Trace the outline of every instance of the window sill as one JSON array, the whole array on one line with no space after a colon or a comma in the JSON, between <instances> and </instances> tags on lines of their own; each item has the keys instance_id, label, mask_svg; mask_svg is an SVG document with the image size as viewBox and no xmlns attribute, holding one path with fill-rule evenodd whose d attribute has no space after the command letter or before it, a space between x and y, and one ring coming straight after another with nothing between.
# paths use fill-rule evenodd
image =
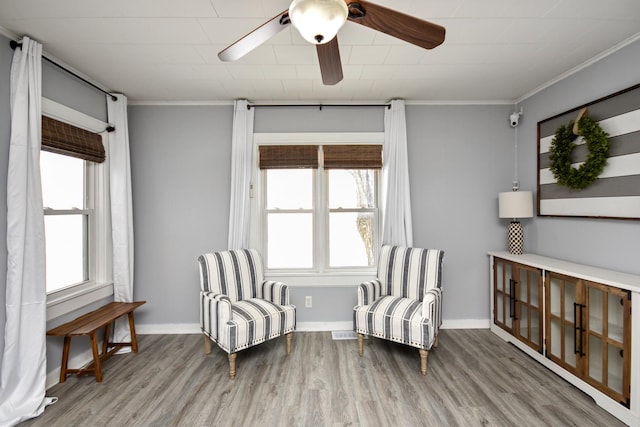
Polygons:
<instances>
[{"instance_id":1,"label":"window sill","mask_svg":"<svg viewBox=\"0 0 640 427\"><path fill-rule=\"evenodd\" d=\"M113 296L113 283L97 283L93 282L76 286L56 292L47 295L47 321L54 319L79 309L85 306L105 298Z\"/></svg>"},{"instance_id":2,"label":"window sill","mask_svg":"<svg viewBox=\"0 0 640 427\"><path fill-rule=\"evenodd\" d=\"M354 287L365 281L373 280L376 276L376 272L351 272L329 273L274 273L265 273L266 280L271 280L280 281L292 287Z\"/></svg>"}]
</instances>

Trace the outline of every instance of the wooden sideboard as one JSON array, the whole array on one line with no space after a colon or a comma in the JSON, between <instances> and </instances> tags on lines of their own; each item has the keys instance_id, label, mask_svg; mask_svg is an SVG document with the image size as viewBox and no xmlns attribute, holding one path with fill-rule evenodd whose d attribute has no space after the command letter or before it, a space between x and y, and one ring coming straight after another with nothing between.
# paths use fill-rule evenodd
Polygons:
<instances>
[{"instance_id":1,"label":"wooden sideboard","mask_svg":"<svg viewBox=\"0 0 640 427\"><path fill-rule=\"evenodd\" d=\"M507 252L490 252L491 331L516 346L542 364L592 397L597 404L628 425L640 426L640 321L640 309L632 310L632 306L640 307L640 275L622 273L533 254L513 255ZM631 334L636 330L636 338Z\"/></svg>"}]
</instances>

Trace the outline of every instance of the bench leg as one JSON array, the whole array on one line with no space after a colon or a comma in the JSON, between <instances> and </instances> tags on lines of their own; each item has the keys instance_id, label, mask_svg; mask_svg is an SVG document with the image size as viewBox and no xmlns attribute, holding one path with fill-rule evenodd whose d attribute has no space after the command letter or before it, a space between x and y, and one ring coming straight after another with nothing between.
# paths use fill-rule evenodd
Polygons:
<instances>
[{"instance_id":1,"label":"bench leg","mask_svg":"<svg viewBox=\"0 0 640 427\"><path fill-rule=\"evenodd\" d=\"M65 336L64 341L62 357L60 376L60 383L65 383L66 379L68 364L68 360L70 347L70 343L71 337L69 336Z\"/></svg>"},{"instance_id":2,"label":"bench leg","mask_svg":"<svg viewBox=\"0 0 640 427\"><path fill-rule=\"evenodd\" d=\"M105 355L107 354L109 347L109 343L111 332L111 327L112 323L110 323L105 326L103 345L102 350L102 354Z\"/></svg>"},{"instance_id":3,"label":"bench leg","mask_svg":"<svg viewBox=\"0 0 640 427\"><path fill-rule=\"evenodd\" d=\"M96 382L102 382L102 373L100 361L100 355L98 349L98 341L96 332L95 331L90 334L91 345L93 354L94 362L94 371Z\"/></svg>"},{"instance_id":4,"label":"bench leg","mask_svg":"<svg viewBox=\"0 0 640 427\"><path fill-rule=\"evenodd\" d=\"M138 351L137 339L135 330L134 315L133 311L132 311L128 313L129 329L130 327L131 343L132 351L135 353L139 352Z\"/></svg>"}]
</instances>

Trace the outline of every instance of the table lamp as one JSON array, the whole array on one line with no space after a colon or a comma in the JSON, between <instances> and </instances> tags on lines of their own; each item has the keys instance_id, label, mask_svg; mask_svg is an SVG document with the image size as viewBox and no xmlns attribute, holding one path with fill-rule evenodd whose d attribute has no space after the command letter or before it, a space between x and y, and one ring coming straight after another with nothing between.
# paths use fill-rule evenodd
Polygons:
<instances>
[{"instance_id":1,"label":"table lamp","mask_svg":"<svg viewBox=\"0 0 640 427\"><path fill-rule=\"evenodd\" d=\"M512 191L510 192L503 192L499 193L499 218L511 218L512 220L508 228L508 237L509 253L519 255L523 254L524 236L522 225L518 220L520 218L531 218L533 215L532 191Z\"/></svg>"}]
</instances>

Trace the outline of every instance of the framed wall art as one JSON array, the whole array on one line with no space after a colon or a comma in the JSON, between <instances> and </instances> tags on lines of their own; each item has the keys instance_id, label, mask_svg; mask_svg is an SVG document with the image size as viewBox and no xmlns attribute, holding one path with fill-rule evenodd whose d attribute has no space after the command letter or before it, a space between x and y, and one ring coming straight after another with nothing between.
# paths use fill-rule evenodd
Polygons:
<instances>
[{"instance_id":1,"label":"framed wall art","mask_svg":"<svg viewBox=\"0 0 640 427\"><path fill-rule=\"evenodd\" d=\"M628 219L640 220L640 84L632 87L550 118L538 122L538 152L537 211L539 216L585 217ZM605 166L596 172L591 171L591 180L587 175L571 176L569 180L567 175L573 172L568 165L577 173L581 165L586 164L583 173L600 160ZM573 136L574 122L584 124L584 130L575 130L583 136ZM601 149L608 141L608 150L604 155ZM587 117L588 122L580 120L583 115ZM597 133L602 130L608 135ZM560 162L566 159L566 165Z\"/></svg>"}]
</instances>

